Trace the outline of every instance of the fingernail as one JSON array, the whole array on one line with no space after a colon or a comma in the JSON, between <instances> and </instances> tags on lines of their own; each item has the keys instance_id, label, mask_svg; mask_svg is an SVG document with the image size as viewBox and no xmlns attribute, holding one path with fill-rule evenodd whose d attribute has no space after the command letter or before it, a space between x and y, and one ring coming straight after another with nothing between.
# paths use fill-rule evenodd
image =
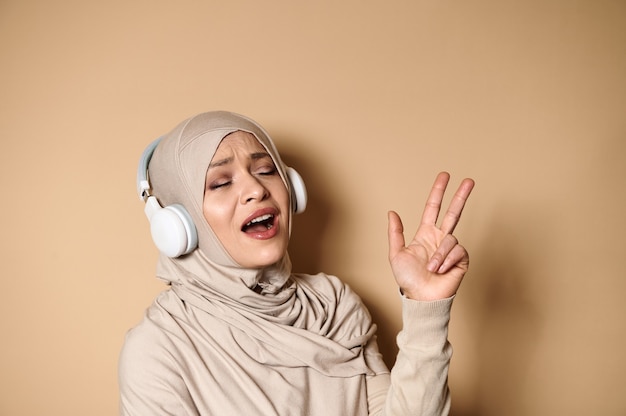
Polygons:
<instances>
[{"instance_id":1,"label":"fingernail","mask_svg":"<svg viewBox=\"0 0 626 416\"><path fill-rule=\"evenodd\" d=\"M434 259L430 261L427 266L428 271L433 272L435 272L436 271L438 267L438 263L436 259L435 261Z\"/></svg>"}]
</instances>

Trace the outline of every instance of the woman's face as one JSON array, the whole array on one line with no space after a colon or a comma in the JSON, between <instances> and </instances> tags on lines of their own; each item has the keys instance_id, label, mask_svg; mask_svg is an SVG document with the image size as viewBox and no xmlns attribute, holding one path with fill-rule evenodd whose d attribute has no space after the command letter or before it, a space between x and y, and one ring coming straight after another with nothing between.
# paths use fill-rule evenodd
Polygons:
<instances>
[{"instance_id":1,"label":"woman's face","mask_svg":"<svg viewBox=\"0 0 626 416\"><path fill-rule=\"evenodd\" d=\"M284 256L289 242L289 195L270 155L252 134L240 131L227 135L219 146L207 170L203 206L204 217L231 257L240 265L247 268L260 268L274 264Z\"/></svg>"}]
</instances>

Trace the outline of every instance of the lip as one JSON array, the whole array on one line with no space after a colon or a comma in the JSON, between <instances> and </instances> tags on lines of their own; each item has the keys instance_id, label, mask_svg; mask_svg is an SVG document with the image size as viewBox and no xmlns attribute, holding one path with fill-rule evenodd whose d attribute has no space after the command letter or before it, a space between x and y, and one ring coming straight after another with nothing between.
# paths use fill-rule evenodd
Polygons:
<instances>
[{"instance_id":1,"label":"lip","mask_svg":"<svg viewBox=\"0 0 626 416\"><path fill-rule=\"evenodd\" d=\"M242 230L243 234L250 238L261 240L266 240L272 238L277 235L280 230L278 218L279 217L279 213L277 209L272 207L267 207L255 211L244 220L241 225L240 229ZM244 226L250 222L254 219L267 214L273 215L272 227L269 229L257 232L250 233L250 232L243 232Z\"/></svg>"}]
</instances>

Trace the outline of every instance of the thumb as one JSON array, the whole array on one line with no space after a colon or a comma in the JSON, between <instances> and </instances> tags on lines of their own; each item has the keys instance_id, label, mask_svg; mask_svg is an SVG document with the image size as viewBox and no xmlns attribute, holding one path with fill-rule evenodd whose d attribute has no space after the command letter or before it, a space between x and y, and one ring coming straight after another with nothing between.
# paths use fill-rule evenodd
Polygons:
<instances>
[{"instance_id":1,"label":"thumb","mask_svg":"<svg viewBox=\"0 0 626 416\"><path fill-rule=\"evenodd\" d=\"M393 211L388 211L388 229L389 251L389 260L391 261L395 256L405 245L405 241L403 231L404 231L403 226L401 219L397 213Z\"/></svg>"}]
</instances>

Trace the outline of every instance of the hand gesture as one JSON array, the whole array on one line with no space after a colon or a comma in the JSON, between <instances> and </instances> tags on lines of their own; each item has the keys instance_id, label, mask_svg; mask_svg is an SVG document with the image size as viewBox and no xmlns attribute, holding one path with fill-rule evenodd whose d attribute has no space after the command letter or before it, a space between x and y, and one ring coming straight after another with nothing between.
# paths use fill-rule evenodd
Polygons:
<instances>
[{"instance_id":1,"label":"hand gesture","mask_svg":"<svg viewBox=\"0 0 626 416\"><path fill-rule=\"evenodd\" d=\"M425 301L442 299L450 297L456 293L469 266L469 255L452 234L459 220L466 201L475 185L473 179L464 179L457 190L443 219L440 227L436 227L444 194L450 177L449 173L443 172L437 176L430 193L422 217L421 222L413 239L409 244L405 246L402 221L396 212L390 211L388 215L389 261L396 281L404 295L411 299Z\"/></svg>"}]
</instances>

